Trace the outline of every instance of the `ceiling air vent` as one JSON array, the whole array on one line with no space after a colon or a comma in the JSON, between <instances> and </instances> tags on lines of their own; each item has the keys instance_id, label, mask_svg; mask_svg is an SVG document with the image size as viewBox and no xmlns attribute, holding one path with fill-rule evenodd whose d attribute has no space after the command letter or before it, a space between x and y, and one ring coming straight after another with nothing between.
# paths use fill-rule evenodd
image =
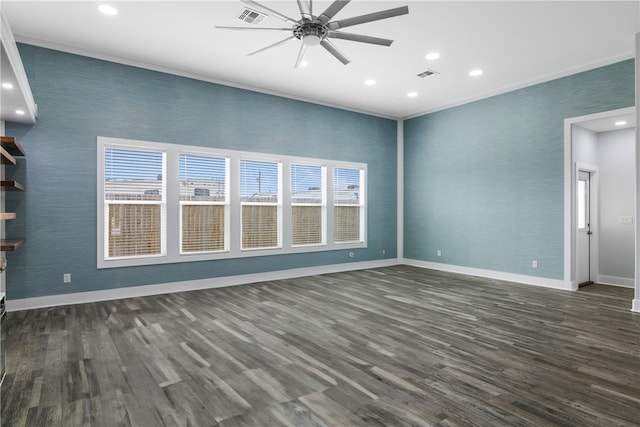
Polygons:
<instances>
[{"instance_id":1,"label":"ceiling air vent","mask_svg":"<svg viewBox=\"0 0 640 427\"><path fill-rule=\"evenodd\" d=\"M238 19L244 22L251 24L257 24L261 22L266 16L265 14L252 10L253 9L244 8L238 16Z\"/></svg>"},{"instance_id":2,"label":"ceiling air vent","mask_svg":"<svg viewBox=\"0 0 640 427\"><path fill-rule=\"evenodd\" d=\"M423 72L418 74L417 76L422 78L431 77L431 76L439 74L439 73L433 70L427 70Z\"/></svg>"}]
</instances>

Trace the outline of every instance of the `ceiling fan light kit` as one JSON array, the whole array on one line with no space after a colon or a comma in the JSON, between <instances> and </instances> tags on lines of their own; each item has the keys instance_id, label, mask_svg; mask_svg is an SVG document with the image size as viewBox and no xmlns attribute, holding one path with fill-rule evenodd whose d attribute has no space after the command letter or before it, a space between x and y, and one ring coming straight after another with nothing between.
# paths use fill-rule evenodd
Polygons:
<instances>
[{"instance_id":1,"label":"ceiling fan light kit","mask_svg":"<svg viewBox=\"0 0 640 427\"><path fill-rule=\"evenodd\" d=\"M264 30L287 31L293 33L289 37L248 54L250 56L280 45L294 39L301 41L299 53L293 68L298 68L302 63L308 47L314 47L320 45L346 66L351 61L328 39L339 39L384 46L390 46L394 40L337 31L342 28L385 19L397 16L408 14L408 6L404 6L335 21L331 21L336 14L350 2L350 0L336 0L319 15L315 16L312 12L312 0L296 0L300 11L301 19L296 20L280 13L260 3L250 0L241 0L241 1L264 14L273 16L291 25L291 28L243 27L218 26L216 28L236 30Z\"/></svg>"}]
</instances>

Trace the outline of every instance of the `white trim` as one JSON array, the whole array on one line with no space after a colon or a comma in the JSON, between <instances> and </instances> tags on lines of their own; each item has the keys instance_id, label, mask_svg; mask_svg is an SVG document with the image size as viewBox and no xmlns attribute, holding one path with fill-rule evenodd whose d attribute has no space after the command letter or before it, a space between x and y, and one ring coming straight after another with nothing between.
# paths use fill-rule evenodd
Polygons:
<instances>
[{"instance_id":1,"label":"white trim","mask_svg":"<svg viewBox=\"0 0 640 427\"><path fill-rule=\"evenodd\" d=\"M132 140L97 136L97 268L112 268L134 266L236 258L366 248L368 243L367 224L367 175L368 165L364 163L269 154L204 147L198 147L158 142ZM324 167L329 178L326 183L327 201L327 213L325 232L325 243L321 245L291 245L290 238L283 246L282 229L290 224L282 224L282 217L279 218L279 246L271 248L244 249L240 247L240 208L242 203L240 197L240 160L253 160L279 163L280 194L283 193L283 164L288 171L290 163L315 165ZM104 196L104 150L106 146L130 149L152 150L163 152L166 160L165 181L166 225L163 229L163 240L166 244L162 255L104 259L106 251ZM180 254L180 221L179 186L175 185L179 180L178 171L178 156L185 153L229 158L230 172L230 235L235 237L228 242L229 250L201 253L192 253ZM333 209L336 203L333 197L333 175L336 168L360 170L360 189L361 233L359 241L341 242L333 242ZM278 202L280 216L283 210L281 197ZM291 192L290 185L284 192ZM285 186L289 182L286 176ZM292 200L288 195L285 200Z\"/></svg>"},{"instance_id":2,"label":"white trim","mask_svg":"<svg viewBox=\"0 0 640 427\"><path fill-rule=\"evenodd\" d=\"M580 122L610 117L618 115L629 114L635 112L635 107L625 108L580 116L565 119L564 122L564 282L572 282L572 286L577 289L577 285L575 266L575 232L573 223L575 215L575 201L573 196L574 192L574 177L572 143L572 125Z\"/></svg>"},{"instance_id":3,"label":"white trim","mask_svg":"<svg viewBox=\"0 0 640 427\"><path fill-rule=\"evenodd\" d=\"M615 55L575 67L568 68L561 71L548 74L547 75L516 84L505 86L499 89L488 92L477 96L464 99L458 102L451 103L437 107L432 109L426 110L403 117L406 120L418 117L440 111L445 110L498 95L504 94L539 84L587 71L630 59L634 57L632 51L624 54Z\"/></svg>"},{"instance_id":4,"label":"white trim","mask_svg":"<svg viewBox=\"0 0 640 427\"><path fill-rule=\"evenodd\" d=\"M589 184L590 194L589 198L590 221L592 234L590 244L590 268L589 277L594 278L599 277L599 202L599 179L600 175L598 166L585 163L575 162L573 172L572 189L572 194L576 194L576 197L572 197L571 233L572 237L572 269L575 273L572 283L575 287L579 285L578 280L577 258L578 244L578 237L576 220L577 216L577 183L579 179L579 172L584 171L590 173Z\"/></svg>"},{"instance_id":5,"label":"white trim","mask_svg":"<svg viewBox=\"0 0 640 427\"><path fill-rule=\"evenodd\" d=\"M397 189L396 193L397 197L397 256L401 260L404 256L404 177L404 120L397 120Z\"/></svg>"},{"instance_id":6,"label":"white trim","mask_svg":"<svg viewBox=\"0 0 640 427\"><path fill-rule=\"evenodd\" d=\"M635 154L635 214L637 219L640 212L640 132L637 130L640 125L640 32L635 34L635 97L636 111ZM640 227L635 220L635 240L634 244L635 250L634 274L635 282L635 298L632 305L634 311L640 311Z\"/></svg>"},{"instance_id":7,"label":"white trim","mask_svg":"<svg viewBox=\"0 0 640 427\"><path fill-rule=\"evenodd\" d=\"M402 264L423 268L431 269L467 275L518 283L522 284L538 286L568 291L575 290L572 286L570 282L561 280L531 276L497 271L473 268L454 265L407 259L403 259Z\"/></svg>"},{"instance_id":8,"label":"white trim","mask_svg":"<svg viewBox=\"0 0 640 427\"><path fill-rule=\"evenodd\" d=\"M38 115L37 108L27 77L16 43L15 39L10 27L8 19L4 13L0 9L0 41L15 76L18 88L24 99L27 111L24 117L30 119L24 123L35 124ZM4 128L2 133L4 136Z\"/></svg>"},{"instance_id":9,"label":"white trim","mask_svg":"<svg viewBox=\"0 0 640 427\"><path fill-rule=\"evenodd\" d=\"M399 264L399 259L392 259L347 263L276 271L205 279L121 288L97 291L93 291L19 299L7 301L7 311L16 311L75 304L79 304L121 299L156 295L179 292L217 288L269 281L295 278L325 274L385 267Z\"/></svg>"},{"instance_id":10,"label":"white trim","mask_svg":"<svg viewBox=\"0 0 640 427\"><path fill-rule=\"evenodd\" d=\"M635 312L640 312L640 299L634 299L632 302L632 308L631 310Z\"/></svg>"},{"instance_id":11,"label":"white trim","mask_svg":"<svg viewBox=\"0 0 640 427\"><path fill-rule=\"evenodd\" d=\"M16 35L16 39L18 42L111 62L193 79L256 92L305 102L377 117L394 120L402 119L406 120L414 118L466 104L553 80L612 64L633 58L633 52L616 55L576 67L570 68L531 80L511 85L473 97L466 98L456 102L443 105L404 116L391 115L367 110L358 109L324 101L309 97L304 97L262 88L227 80L214 78L195 73L191 73L145 62L88 50L36 38Z\"/></svg>"},{"instance_id":12,"label":"white trim","mask_svg":"<svg viewBox=\"0 0 640 427\"><path fill-rule=\"evenodd\" d=\"M575 275L574 269L572 268L573 252L573 230L572 225L575 200L572 196L573 181L572 178L572 164L573 160L572 151L572 121L569 119L565 119L564 124L564 217L564 272L563 276L565 281L573 282ZM577 288L577 282L573 285Z\"/></svg>"},{"instance_id":13,"label":"white trim","mask_svg":"<svg viewBox=\"0 0 640 427\"><path fill-rule=\"evenodd\" d=\"M270 90L238 82L211 77L200 74L183 71L146 62L103 53L96 52L59 43L52 42L36 38L17 35L16 38L18 42L82 56L163 73L226 86L304 102L348 111L391 120L395 120L399 117L371 111L348 107L343 105L332 103L309 97L298 96L274 90Z\"/></svg>"},{"instance_id":14,"label":"white trim","mask_svg":"<svg viewBox=\"0 0 640 427\"><path fill-rule=\"evenodd\" d=\"M633 278L628 278L598 274L596 283L606 285L622 287L629 288L634 288L635 283Z\"/></svg>"}]
</instances>

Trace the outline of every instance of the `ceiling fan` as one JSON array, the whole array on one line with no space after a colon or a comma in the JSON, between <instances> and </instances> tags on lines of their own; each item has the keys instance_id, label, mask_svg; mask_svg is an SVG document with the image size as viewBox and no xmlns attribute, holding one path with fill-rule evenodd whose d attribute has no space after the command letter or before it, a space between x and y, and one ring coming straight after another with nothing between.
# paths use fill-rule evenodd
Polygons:
<instances>
[{"instance_id":1,"label":"ceiling fan","mask_svg":"<svg viewBox=\"0 0 640 427\"><path fill-rule=\"evenodd\" d=\"M328 39L340 39L385 46L391 46L393 40L339 31L343 28L393 17L408 14L408 6L404 6L344 19L335 21L331 21L336 14L348 4L351 0L336 0L319 15L313 15L312 0L297 0L301 16L299 20L291 18L253 0L240 0L244 3L265 14L273 16L291 25L289 28L251 27L216 26L216 28L236 30L268 30L292 32L290 36L282 40L248 54L250 56L280 45L294 39L301 40L301 46L294 67L298 68L303 61L308 47L320 45L346 66L351 61Z\"/></svg>"}]
</instances>

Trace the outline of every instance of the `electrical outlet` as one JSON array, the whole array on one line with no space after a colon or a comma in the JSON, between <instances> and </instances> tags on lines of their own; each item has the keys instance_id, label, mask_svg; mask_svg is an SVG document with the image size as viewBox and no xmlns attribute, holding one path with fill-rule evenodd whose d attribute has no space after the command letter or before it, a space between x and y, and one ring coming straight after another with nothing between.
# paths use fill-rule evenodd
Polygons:
<instances>
[{"instance_id":1,"label":"electrical outlet","mask_svg":"<svg viewBox=\"0 0 640 427\"><path fill-rule=\"evenodd\" d=\"M437 251L437 255L439 258L442 254L441 250L439 248Z\"/></svg>"},{"instance_id":2,"label":"electrical outlet","mask_svg":"<svg viewBox=\"0 0 640 427\"><path fill-rule=\"evenodd\" d=\"M532 260L532 264L531 265L533 269L537 269L538 267L538 261L536 260Z\"/></svg>"},{"instance_id":3,"label":"electrical outlet","mask_svg":"<svg viewBox=\"0 0 640 427\"><path fill-rule=\"evenodd\" d=\"M71 283L71 273L65 273L63 276L63 283Z\"/></svg>"},{"instance_id":4,"label":"electrical outlet","mask_svg":"<svg viewBox=\"0 0 640 427\"><path fill-rule=\"evenodd\" d=\"M383 256L386 255L386 250L384 249L383 248L382 253Z\"/></svg>"}]
</instances>

